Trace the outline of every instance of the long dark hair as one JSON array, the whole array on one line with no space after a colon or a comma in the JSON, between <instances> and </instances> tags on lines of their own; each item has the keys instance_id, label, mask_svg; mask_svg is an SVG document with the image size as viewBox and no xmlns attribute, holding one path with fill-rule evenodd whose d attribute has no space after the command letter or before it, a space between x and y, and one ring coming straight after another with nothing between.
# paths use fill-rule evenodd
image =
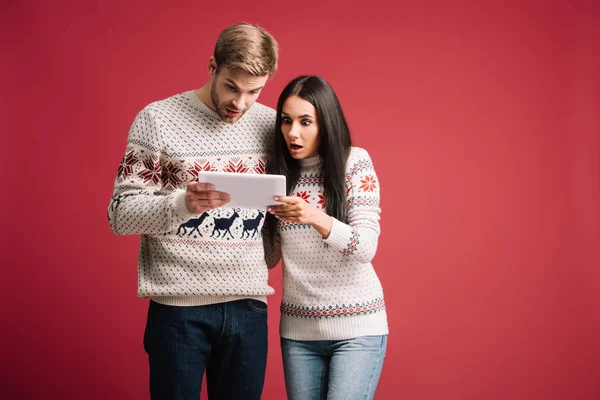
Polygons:
<instances>
[{"instance_id":1,"label":"long dark hair","mask_svg":"<svg viewBox=\"0 0 600 400\"><path fill-rule=\"evenodd\" d=\"M321 175L323 180L326 214L346 223L347 213L345 176L346 164L352 144L349 128L343 113L341 105L332 87L322 78L318 76L300 76L291 81L283 90L278 100L275 132L270 161L270 173L285 175L287 183L287 191L288 195L292 192L300 175L300 162L291 156L281 130L283 105L288 97L297 96L310 103L315 107L319 129L320 144L318 152L322 159ZM265 221L268 225L269 239L273 240L277 225L277 219L270 213Z\"/></svg>"}]
</instances>

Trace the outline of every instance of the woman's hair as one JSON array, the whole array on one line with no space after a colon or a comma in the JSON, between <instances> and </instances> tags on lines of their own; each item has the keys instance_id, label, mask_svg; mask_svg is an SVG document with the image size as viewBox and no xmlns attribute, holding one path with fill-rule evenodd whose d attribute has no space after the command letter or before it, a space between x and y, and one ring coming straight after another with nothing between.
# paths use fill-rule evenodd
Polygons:
<instances>
[{"instance_id":1,"label":"woman's hair","mask_svg":"<svg viewBox=\"0 0 600 400\"><path fill-rule=\"evenodd\" d=\"M281 130L283 105L287 98L296 96L310 103L314 106L319 129L318 133L320 142L318 152L322 160L321 174L323 181L326 213L345 223L347 215L345 173L347 160L351 147L351 141L350 132L339 101L333 89L323 78L316 76L300 76L291 81L283 90L278 101L277 108L275 133L270 162L270 173L286 175L288 195L292 192L300 175L300 162L291 156ZM269 214L267 220L269 235L269 240L273 239L276 230L277 220L273 215Z\"/></svg>"}]
</instances>

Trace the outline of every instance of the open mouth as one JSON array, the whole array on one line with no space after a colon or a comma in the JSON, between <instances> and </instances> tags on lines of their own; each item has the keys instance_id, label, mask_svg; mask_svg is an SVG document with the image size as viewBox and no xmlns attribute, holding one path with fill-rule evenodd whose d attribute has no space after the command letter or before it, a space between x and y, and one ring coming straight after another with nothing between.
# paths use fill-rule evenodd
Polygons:
<instances>
[{"instance_id":1,"label":"open mouth","mask_svg":"<svg viewBox=\"0 0 600 400\"><path fill-rule=\"evenodd\" d=\"M227 114L231 116L236 116L240 114L242 112L239 110L234 110L227 107L225 107Z\"/></svg>"},{"instance_id":2,"label":"open mouth","mask_svg":"<svg viewBox=\"0 0 600 400\"><path fill-rule=\"evenodd\" d=\"M294 151L297 151L303 148L304 147L296 144L290 144L290 149Z\"/></svg>"}]
</instances>

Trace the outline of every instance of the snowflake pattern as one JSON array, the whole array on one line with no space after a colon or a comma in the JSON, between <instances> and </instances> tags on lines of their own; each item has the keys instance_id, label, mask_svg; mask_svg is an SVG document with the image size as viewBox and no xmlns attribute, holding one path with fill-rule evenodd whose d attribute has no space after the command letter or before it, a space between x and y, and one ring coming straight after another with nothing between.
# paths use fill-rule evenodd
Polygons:
<instances>
[{"instance_id":1,"label":"snowflake pattern","mask_svg":"<svg viewBox=\"0 0 600 400\"><path fill-rule=\"evenodd\" d=\"M138 173L139 177L143 179L144 183L147 184L156 185L160 181L161 177L161 167L158 156L153 155L145 158L143 162L144 169Z\"/></svg>"},{"instance_id":2,"label":"snowflake pattern","mask_svg":"<svg viewBox=\"0 0 600 400\"><path fill-rule=\"evenodd\" d=\"M123 158L117 170L117 180L122 181L130 175L133 174L133 168L138 161L138 159L135 155L134 150L129 150Z\"/></svg>"},{"instance_id":3,"label":"snowflake pattern","mask_svg":"<svg viewBox=\"0 0 600 400\"><path fill-rule=\"evenodd\" d=\"M307 191L301 191L303 192L298 192L297 191L296 196L302 198L305 202L309 203L310 195L311 194Z\"/></svg>"},{"instance_id":4,"label":"snowflake pattern","mask_svg":"<svg viewBox=\"0 0 600 400\"><path fill-rule=\"evenodd\" d=\"M179 186L182 181L179 175L182 171L182 168L174 162L168 162L163 166L162 170L162 174L161 178L163 186L168 189L173 190Z\"/></svg>"},{"instance_id":5,"label":"snowflake pattern","mask_svg":"<svg viewBox=\"0 0 600 400\"><path fill-rule=\"evenodd\" d=\"M318 193L318 197L319 199L317 203L317 208L325 209L325 199L324 192L323 194L320 190Z\"/></svg>"},{"instance_id":6,"label":"snowflake pattern","mask_svg":"<svg viewBox=\"0 0 600 400\"><path fill-rule=\"evenodd\" d=\"M365 192L373 192L376 188L377 190L377 181L375 177L371 175L367 175L364 177L365 178L360 180L361 184L360 189Z\"/></svg>"},{"instance_id":7,"label":"snowflake pattern","mask_svg":"<svg viewBox=\"0 0 600 400\"><path fill-rule=\"evenodd\" d=\"M211 165L210 161L204 159L200 159L200 160L195 161L193 165L189 170L188 168L188 172L191 176L193 180L197 178L200 171L209 171L213 172L218 170L214 164L213 162Z\"/></svg>"},{"instance_id":8,"label":"snowflake pattern","mask_svg":"<svg viewBox=\"0 0 600 400\"><path fill-rule=\"evenodd\" d=\"M232 158L224 169L225 173L226 172L245 173L248 172L248 168L246 165L241 159L236 157L237 158Z\"/></svg>"},{"instance_id":9,"label":"snowflake pattern","mask_svg":"<svg viewBox=\"0 0 600 400\"><path fill-rule=\"evenodd\" d=\"M254 171L258 174L266 174L270 172L270 165L269 160L265 161L260 158L259 158L255 166L254 167Z\"/></svg>"}]
</instances>

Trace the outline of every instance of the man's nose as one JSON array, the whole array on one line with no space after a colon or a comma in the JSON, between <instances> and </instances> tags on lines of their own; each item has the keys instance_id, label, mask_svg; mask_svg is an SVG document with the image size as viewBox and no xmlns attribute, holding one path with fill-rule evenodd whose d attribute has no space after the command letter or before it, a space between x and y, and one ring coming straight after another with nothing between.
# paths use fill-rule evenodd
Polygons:
<instances>
[{"instance_id":1,"label":"man's nose","mask_svg":"<svg viewBox=\"0 0 600 400\"><path fill-rule=\"evenodd\" d=\"M235 106L237 110L242 110L244 106L245 102L245 96L242 94L241 94L232 101L233 105Z\"/></svg>"}]
</instances>

